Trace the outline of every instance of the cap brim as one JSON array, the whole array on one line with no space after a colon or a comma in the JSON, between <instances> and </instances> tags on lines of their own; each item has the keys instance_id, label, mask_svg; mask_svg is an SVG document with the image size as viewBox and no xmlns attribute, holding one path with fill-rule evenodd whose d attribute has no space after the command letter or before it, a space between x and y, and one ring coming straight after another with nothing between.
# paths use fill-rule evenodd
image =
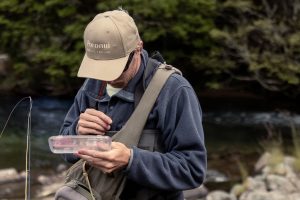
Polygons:
<instances>
[{"instance_id":1,"label":"cap brim","mask_svg":"<svg viewBox=\"0 0 300 200\"><path fill-rule=\"evenodd\" d=\"M77 76L79 77L90 78L107 81L111 81L117 79L122 73L124 69L128 59L129 55L125 57L117 59L111 60L99 60L91 59L85 54L78 72Z\"/></svg>"}]
</instances>

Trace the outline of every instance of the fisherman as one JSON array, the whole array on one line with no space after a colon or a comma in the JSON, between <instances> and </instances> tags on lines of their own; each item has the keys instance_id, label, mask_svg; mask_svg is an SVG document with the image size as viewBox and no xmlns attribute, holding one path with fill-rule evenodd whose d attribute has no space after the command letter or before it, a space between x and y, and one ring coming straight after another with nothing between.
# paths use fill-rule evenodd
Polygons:
<instances>
[{"instance_id":1,"label":"fisherman","mask_svg":"<svg viewBox=\"0 0 300 200\"><path fill-rule=\"evenodd\" d=\"M202 122L202 111L196 95L192 87L185 78L177 74L172 74L162 89L146 122L145 129L156 129L159 133L156 142L162 147L161 151L149 151L137 146L130 148L119 142L112 142L112 149L105 152L83 149L74 155L65 155L66 160L73 163L81 158L91 165L106 173L110 173L121 170L127 175L127 181L120 199L183 199L183 190L195 188L202 184L206 173L206 152ZM135 21L123 10L113 10L96 15L92 21L88 24L84 32L85 54L78 72L78 76L87 78L75 97L74 102L66 116L60 132L61 135L85 135L89 134L100 135L105 135L110 131L119 131L134 111L136 98L135 93L140 84L146 88L153 76L154 69L149 72L146 68L149 58L147 51L143 49L143 45ZM161 63L157 62L157 66Z\"/></svg>"}]
</instances>

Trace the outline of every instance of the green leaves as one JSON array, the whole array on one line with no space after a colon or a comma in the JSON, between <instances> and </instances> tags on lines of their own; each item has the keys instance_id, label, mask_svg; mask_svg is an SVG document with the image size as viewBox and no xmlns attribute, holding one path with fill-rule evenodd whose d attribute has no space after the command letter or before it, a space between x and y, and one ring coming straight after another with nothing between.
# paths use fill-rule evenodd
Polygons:
<instances>
[{"instance_id":1,"label":"green leaves","mask_svg":"<svg viewBox=\"0 0 300 200\"><path fill-rule=\"evenodd\" d=\"M77 71L84 53L83 32L87 24L96 14L121 7L129 12L136 22L145 47L150 53L155 50L159 50L164 56L168 63L178 66L189 80L196 88L207 87L216 89L224 87L236 87L232 83L239 83L239 88L246 79L245 86L250 81L261 84L264 89L275 91L281 91L289 93L300 93L300 89L293 91L300 83L300 13L298 1L242 0L155 0L148 1L140 0L120 0L105 1L89 0L85 1L75 0L43 0L39 1L29 0L1 0L0 5L0 52L9 54L14 64L13 74L8 77L1 77L0 88L6 86L11 82L11 88L18 87L23 91L29 88L34 91L56 94L67 93L78 90L80 80L76 78ZM36 84L38 80L42 84Z\"/></svg>"},{"instance_id":2,"label":"green leaves","mask_svg":"<svg viewBox=\"0 0 300 200\"><path fill-rule=\"evenodd\" d=\"M299 14L293 9L300 5L295 1L270 1L266 0L258 1L242 0L226 0L219 4L218 9L219 14L218 18L220 26L209 33L220 46L222 50L221 55L225 55L225 59L233 62L233 67L228 71L234 78L238 79L242 69L246 69L247 73L243 76L248 80L256 80L264 89L281 92L286 92L296 96L300 94L300 90L294 90L295 86L299 85L300 81L300 73L299 46L300 25Z\"/></svg>"},{"instance_id":3,"label":"green leaves","mask_svg":"<svg viewBox=\"0 0 300 200\"><path fill-rule=\"evenodd\" d=\"M61 88L72 88L67 84L73 84L69 81L70 77L75 75L73 68L78 67L81 57L84 52L84 48L82 44L82 35L85 25L89 19L83 12L81 17L77 13L77 8L78 2L71 0L66 1L60 0L48 0L38 1L28 0L22 1L12 0L5 0L0 2L0 29L1 27L0 38L1 42L0 47L0 52L5 52L9 54L14 64L14 70L12 75L9 80L16 83L14 87L19 87L21 91L41 91L55 93L60 93ZM7 85L7 80L2 81ZM15 77L16 80L12 80L11 77ZM62 92L70 92L67 89ZM39 84L35 84L38 80Z\"/></svg>"},{"instance_id":4,"label":"green leaves","mask_svg":"<svg viewBox=\"0 0 300 200\"><path fill-rule=\"evenodd\" d=\"M28 0L4 0L0 2L0 38L1 42L0 47L0 52L8 53L11 57L15 65L14 77L18 78L17 83L27 83L25 84L18 84L22 91L26 87L32 87L33 90L41 91L41 87L45 87L45 92L59 94L59 88L72 88L75 90L80 86L71 84L72 77L76 76L79 65L84 54L84 47L82 38L84 29L90 20L97 14L104 11L116 9L121 6L133 16L140 30L140 33L146 48L150 53L154 50L160 50L169 62L177 64L185 63L187 69L197 67L198 63L193 63L193 60L201 60L201 57L206 56L211 44L208 33L214 26L213 20L215 5L215 1L197 0L157 0L147 1L139 0L117 1L104 1L90 0L86 1L70 0L44 0L40 1ZM41 82L38 88L36 82L37 80Z\"/></svg>"}]
</instances>

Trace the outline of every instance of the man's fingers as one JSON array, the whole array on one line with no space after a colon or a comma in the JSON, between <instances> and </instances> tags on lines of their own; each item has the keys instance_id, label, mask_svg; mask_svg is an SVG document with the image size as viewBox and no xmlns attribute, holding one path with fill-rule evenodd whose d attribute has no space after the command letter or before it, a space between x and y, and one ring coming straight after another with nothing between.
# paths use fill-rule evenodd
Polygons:
<instances>
[{"instance_id":1,"label":"man's fingers","mask_svg":"<svg viewBox=\"0 0 300 200\"><path fill-rule=\"evenodd\" d=\"M82 113L80 116L80 120L92 122L96 123L104 128L108 130L110 127L110 125L106 122L98 117L99 116L92 115L88 113Z\"/></svg>"},{"instance_id":2,"label":"man's fingers","mask_svg":"<svg viewBox=\"0 0 300 200\"><path fill-rule=\"evenodd\" d=\"M105 131L100 131L95 129L82 127L83 126L79 126L78 129L78 133L82 135L90 134L103 135L105 134Z\"/></svg>"},{"instance_id":3,"label":"man's fingers","mask_svg":"<svg viewBox=\"0 0 300 200\"><path fill-rule=\"evenodd\" d=\"M81 127L86 128L95 129L99 131L104 132L107 130L106 128L94 122L91 122L80 119L78 122L80 128Z\"/></svg>"},{"instance_id":4,"label":"man's fingers","mask_svg":"<svg viewBox=\"0 0 300 200\"><path fill-rule=\"evenodd\" d=\"M109 169L116 167L115 166L115 164L108 161L106 161L103 159L102 158L105 158L105 156L103 157L101 153L101 152L96 151L94 150L80 149L76 155L81 158L94 165L98 167L98 168Z\"/></svg>"},{"instance_id":5,"label":"man's fingers","mask_svg":"<svg viewBox=\"0 0 300 200\"><path fill-rule=\"evenodd\" d=\"M86 161L91 164L95 163L94 162L94 158L87 155L86 155L75 153L75 155Z\"/></svg>"},{"instance_id":6,"label":"man's fingers","mask_svg":"<svg viewBox=\"0 0 300 200\"><path fill-rule=\"evenodd\" d=\"M82 149L81 149L77 152L81 155L85 155L91 157L97 158L103 160L107 160L107 157L111 157L107 155L110 155L106 152L98 151L94 150Z\"/></svg>"},{"instance_id":7,"label":"man's fingers","mask_svg":"<svg viewBox=\"0 0 300 200\"><path fill-rule=\"evenodd\" d=\"M114 148L112 150L108 151L101 151L86 149L80 149L77 154L80 158L84 159L92 165L100 169L105 173L109 173L118 169L125 167L128 163L130 155L130 149L129 149L124 145L117 142L113 144ZM128 149L129 153L127 151Z\"/></svg>"},{"instance_id":8,"label":"man's fingers","mask_svg":"<svg viewBox=\"0 0 300 200\"><path fill-rule=\"evenodd\" d=\"M80 114L78 122L78 129L77 127L78 134L98 134L102 135L108 130L112 127L110 125L112 122L111 118L110 118L102 112L94 109L86 109L86 111L85 112Z\"/></svg>"},{"instance_id":9,"label":"man's fingers","mask_svg":"<svg viewBox=\"0 0 300 200\"><path fill-rule=\"evenodd\" d=\"M109 124L113 123L112 122L111 118L104 114L103 112L95 110L96 109L86 109L85 113L86 112L87 113L98 117L106 123Z\"/></svg>"}]
</instances>

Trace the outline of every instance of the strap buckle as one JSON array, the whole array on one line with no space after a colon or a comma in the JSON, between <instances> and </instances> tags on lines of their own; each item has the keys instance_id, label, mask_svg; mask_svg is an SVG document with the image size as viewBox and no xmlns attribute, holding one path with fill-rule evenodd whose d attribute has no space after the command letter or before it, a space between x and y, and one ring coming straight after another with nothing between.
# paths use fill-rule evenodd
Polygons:
<instances>
[{"instance_id":1,"label":"strap buckle","mask_svg":"<svg viewBox=\"0 0 300 200\"><path fill-rule=\"evenodd\" d=\"M161 69L170 70L172 70L176 73L180 75L182 75L182 72L178 69L172 66L173 65L165 64L160 64L162 65L158 67Z\"/></svg>"}]
</instances>

